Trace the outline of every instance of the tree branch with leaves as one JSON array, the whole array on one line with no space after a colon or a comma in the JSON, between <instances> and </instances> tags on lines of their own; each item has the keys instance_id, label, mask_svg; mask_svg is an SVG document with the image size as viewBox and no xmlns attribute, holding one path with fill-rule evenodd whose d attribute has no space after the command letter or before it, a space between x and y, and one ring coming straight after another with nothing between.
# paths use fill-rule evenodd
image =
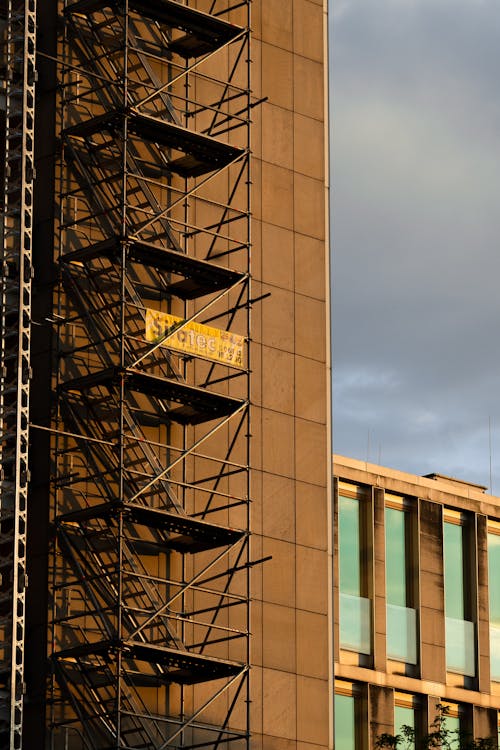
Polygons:
<instances>
[{"instance_id":1,"label":"tree branch with leaves","mask_svg":"<svg viewBox=\"0 0 500 750\"><path fill-rule=\"evenodd\" d=\"M439 704L437 708L437 713L430 727L430 731L424 737L419 737L415 729L407 725L402 726L399 734L393 735L384 732L378 736L375 743L375 750L431 750L436 747L442 750L498 750L498 741L496 737L476 739L472 738L470 732L447 728L447 718L449 714L449 707Z\"/></svg>"}]
</instances>

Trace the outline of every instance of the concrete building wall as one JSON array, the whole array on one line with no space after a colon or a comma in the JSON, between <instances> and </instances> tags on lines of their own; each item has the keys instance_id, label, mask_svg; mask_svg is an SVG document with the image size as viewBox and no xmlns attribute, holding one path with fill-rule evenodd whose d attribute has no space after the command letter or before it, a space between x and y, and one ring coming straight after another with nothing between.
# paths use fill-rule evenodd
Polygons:
<instances>
[{"instance_id":1,"label":"concrete building wall","mask_svg":"<svg viewBox=\"0 0 500 750\"><path fill-rule=\"evenodd\" d=\"M329 439L328 267L327 263L325 103L324 92L326 69L325 44L328 4L322 0L259 0L253 3L253 94L268 99L253 112L253 256L254 296L271 295L253 307L252 387L253 557L273 557L253 571L252 678L252 717L253 747L280 749L326 747L329 743L330 694L329 687L328 563Z\"/></svg>"}]
</instances>

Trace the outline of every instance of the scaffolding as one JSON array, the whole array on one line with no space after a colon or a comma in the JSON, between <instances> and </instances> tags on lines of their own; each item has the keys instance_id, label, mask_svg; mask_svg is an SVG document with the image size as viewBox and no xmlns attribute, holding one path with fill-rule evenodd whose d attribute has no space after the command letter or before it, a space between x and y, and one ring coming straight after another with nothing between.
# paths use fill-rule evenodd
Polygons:
<instances>
[{"instance_id":1,"label":"scaffolding","mask_svg":"<svg viewBox=\"0 0 500 750\"><path fill-rule=\"evenodd\" d=\"M249 160L250 107L249 0L202 0L188 4L174 0L69 0L60 5L58 205L56 249L58 274L53 322L58 341L54 377L52 517L50 647L51 676L48 691L50 747L83 750L193 748L249 742L249 467L250 193Z\"/></svg>"}]
</instances>

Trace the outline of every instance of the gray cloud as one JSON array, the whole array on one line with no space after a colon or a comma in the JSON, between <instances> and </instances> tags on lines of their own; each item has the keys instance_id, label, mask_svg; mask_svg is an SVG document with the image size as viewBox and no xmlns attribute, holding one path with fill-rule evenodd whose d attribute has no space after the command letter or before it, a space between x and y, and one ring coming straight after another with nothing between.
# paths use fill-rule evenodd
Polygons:
<instances>
[{"instance_id":1,"label":"gray cloud","mask_svg":"<svg viewBox=\"0 0 500 750\"><path fill-rule=\"evenodd\" d=\"M500 493L500 292L500 100L496 78L500 65L500 4L486 0L337 0L334 18L333 131L334 179L334 414L336 451L366 459L370 431L371 460L378 460L379 445L382 463L418 473L440 471L487 484L489 471L488 416L493 420L494 489Z\"/></svg>"}]
</instances>

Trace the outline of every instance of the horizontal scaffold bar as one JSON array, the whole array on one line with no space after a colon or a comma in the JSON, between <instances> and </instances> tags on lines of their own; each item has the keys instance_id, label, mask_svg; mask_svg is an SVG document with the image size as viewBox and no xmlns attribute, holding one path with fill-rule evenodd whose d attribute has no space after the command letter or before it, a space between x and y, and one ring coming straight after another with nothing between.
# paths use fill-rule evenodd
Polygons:
<instances>
[{"instance_id":1,"label":"horizontal scaffold bar","mask_svg":"<svg viewBox=\"0 0 500 750\"><path fill-rule=\"evenodd\" d=\"M239 663L152 644L128 640L124 641L106 641L87 643L53 654L60 664L67 660L72 666L82 658L86 663L86 667L90 667L88 660L94 657L107 662L120 652L124 660L122 667L126 679L129 684L134 684L134 674L141 685L150 678L152 684L173 682L187 685L236 676L246 670L245 665ZM165 670L161 673L149 674L143 671L135 671L132 666L128 670L126 660L134 660L160 666Z\"/></svg>"},{"instance_id":2,"label":"horizontal scaffold bar","mask_svg":"<svg viewBox=\"0 0 500 750\"><path fill-rule=\"evenodd\" d=\"M174 282L168 285L167 290L176 296L183 299L192 299L230 287L240 279L244 279L245 274L218 265L208 261L198 259L178 251L162 247L154 244L125 238L123 241L126 245L126 256L128 260L152 267L167 273L173 273L184 277L184 281ZM61 256L61 261L65 263L77 262L86 263L96 258L105 257L113 261L119 262L121 258L121 239L117 236Z\"/></svg>"},{"instance_id":3,"label":"horizontal scaffold bar","mask_svg":"<svg viewBox=\"0 0 500 750\"><path fill-rule=\"evenodd\" d=\"M218 17L181 4L172 0L129 0L129 9L148 19L162 23L185 33L184 35L174 38L168 48L185 58L195 58L213 51L234 39L242 32L242 28ZM89 14L101 11L105 8L116 8L117 12L123 12L124 0L80 0L69 5L66 10L67 13Z\"/></svg>"},{"instance_id":4,"label":"horizontal scaffold bar","mask_svg":"<svg viewBox=\"0 0 500 750\"><path fill-rule=\"evenodd\" d=\"M205 389L165 378L158 377L132 369L124 369L113 367L62 383L59 389L63 392L87 392L94 388L102 386L107 387L117 387L122 377L126 389L163 400L177 403L182 405L169 411L168 419L181 424L200 424L204 422L228 416L240 409L245 404L243 400L211 392Z\"/></svg>"},{"instance_id":5,"label":"horizontal scaffold bar","mask_svg":"<svg viewBox=\"0 0 500 750\"><path fill-rule=\"evenodd\" d=\"M245 154L245 150L223 142L213 137L190 130L177 124L142 114L131 108L126 110L117 109L84 121L65 130L63 134L66 138L76 137L85 139L102 132L110 132L115 138L123 128L126 118L128 133L162 147L182 152L185 156L169 159L169 169L182 177L196 177L224 167Z\"/></svg>"},{"instance_id":6,"label":"horizontal scaffold bar","mask_svg":"<svg viewBox=\"0 0 500 750\"><path fill-rule=\"evenodd\" d=\"M246 532L202 521L188 516L152 508L134 503L105 503L71 512L58 517L58 523L82 523L96 519L110 519L117 516L121 513L126 521L165 532L169 535L166 546L177 551L187 553L194 553L234 544L245 536Z\"/></svg>"}]
</instances>

